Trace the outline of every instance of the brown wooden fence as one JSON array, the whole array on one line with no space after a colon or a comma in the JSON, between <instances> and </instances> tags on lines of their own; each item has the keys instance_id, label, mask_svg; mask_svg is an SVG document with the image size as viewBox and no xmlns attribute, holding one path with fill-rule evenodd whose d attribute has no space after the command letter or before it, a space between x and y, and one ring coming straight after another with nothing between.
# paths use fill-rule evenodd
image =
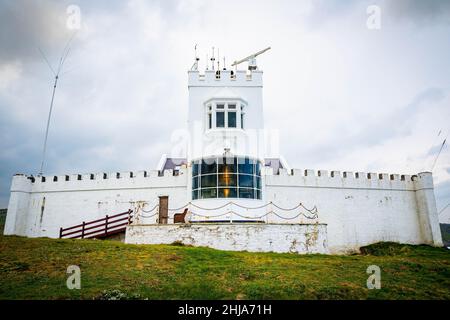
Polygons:
<instances>
[{"instance_id":1,"label":"brown wooden fence","mask_svg":"<svg viewBox=\"0 0 450 320\"><path fill-rule=\"evenodd\" d=\"M132 210L127 210L129 211L113 215L107 215L103 218L87 222L83 221L81 224L73 226L66 228L60 228L60 233L59 238L69 238L73 239L78 238L84 239L99 238L104 238L116 234L120 233L125 231L127 225L129 225L132 221Z\"/></svg>"}]
</instances>

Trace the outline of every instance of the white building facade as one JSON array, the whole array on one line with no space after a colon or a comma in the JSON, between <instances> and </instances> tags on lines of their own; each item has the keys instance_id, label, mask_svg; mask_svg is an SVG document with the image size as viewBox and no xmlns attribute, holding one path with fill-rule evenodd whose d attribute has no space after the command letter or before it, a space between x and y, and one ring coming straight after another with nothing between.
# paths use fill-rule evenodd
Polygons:
<instances>
[{"instance_id":1,"label":"white building facade","mask_svg":"<svg viewBox=\"0 0 450 320\"><path fill-rule=\"evenodd\" d=\"M160 170L34 177L20 174L13 177L5 229L5 233L33 237L59 237L60 227L66 227L131 209L134 213L134 220L127 230L127 243L154 243L155 237L161 243L180 241L191 244L208 246L220 249L253 251L343 253L356 251L359 247L377 242L384 241L441 246L442 242L434 194L432 174L427 172L411 175L341 172L336 171L287 169L279 159L266 158L262 90L262 71L255 68L249 71L207 70L203 75L196 70L188 71L189 101L188 131L190 136L186 159L163 158ZM169 196L169 221L167 226L158 225L158 204L160 196ZM174 225L172 217L188 208L190 224Z\"/></svg>"}]
</instances>

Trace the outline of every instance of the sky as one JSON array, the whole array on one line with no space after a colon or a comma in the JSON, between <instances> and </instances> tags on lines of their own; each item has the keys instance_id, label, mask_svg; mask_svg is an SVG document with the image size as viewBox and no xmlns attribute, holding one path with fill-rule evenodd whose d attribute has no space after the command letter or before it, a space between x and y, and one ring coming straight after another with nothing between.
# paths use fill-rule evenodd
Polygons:
<instances>
[{"instance_id":1,"label":"sky","mask_svg":"<svg viewBox=\"0 0 450 320\"><path fill-rule=\"evenodd\" d=\"M14 173L38 174L54 76L45 59L55 69L66 45L71 38L70 50L59 80L50 127L44 174L54 174L127 171L155 169L162 154L171 152L173 131L186 128L188 103L187 72L194 61L194 47L197 43L201 70L212 47L218 48L228 64L270 45L271 50L258 57L258 65L264 72L264 114L266 128L277 131L280 138L280 152L292 168L410 174L426 171L433 171L437 204L440 222L450 223L450 193L450 149L447 143L437 158L442 143L450 132L450 1L393 0L229 1L152 1L136 0L62 1L0 0L0 170L0 208L7 207L11 178ZM72 9L74 4L79 10L79 16Z\"/></svg>"}]
</instances>

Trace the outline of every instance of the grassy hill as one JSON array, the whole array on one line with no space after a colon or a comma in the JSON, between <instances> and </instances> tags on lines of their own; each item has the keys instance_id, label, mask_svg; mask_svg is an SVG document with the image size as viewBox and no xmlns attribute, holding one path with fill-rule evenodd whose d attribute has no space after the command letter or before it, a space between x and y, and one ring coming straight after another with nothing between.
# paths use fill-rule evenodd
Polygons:
<instances>
[{"instance_id":1,"label":"grassy hill","mask_svg":"<svg viewBox=\"0 0 450 320\"><path fill-rule=\"evenodd\" d=\"M31 239L12 236L0 236L0 299L89 299L116 298L183 299L450 299L450 251L446 249L385 243L363 248L362 254L346 256L232 252L211 249L171 245L129 245L112 241L84 240L59 240L43 238ZM66 270L69 265L78 265L81 269L81 290L70 290L66 288ZM370 290L366 288L367 275L366 270L369 265L378 265L381 269L381 290Z\"/></svg>"}]
</instances>

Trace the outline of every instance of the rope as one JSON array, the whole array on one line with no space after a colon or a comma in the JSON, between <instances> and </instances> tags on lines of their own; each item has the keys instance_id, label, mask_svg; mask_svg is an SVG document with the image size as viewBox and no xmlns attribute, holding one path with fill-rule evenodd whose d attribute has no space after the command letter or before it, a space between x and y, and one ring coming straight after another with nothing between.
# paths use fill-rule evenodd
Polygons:
<instances>
[{"instance_id":1,"label":"rope","mask_svg":"<svg viewBox=\"0 0 450 320\"><path fill-rule=\"evenodd\" d=\"M148 213L153 212L158 206L159 208L159 204L156 204L152 209L148 210L144 210L143 207L140 208L142 212ZM145 204L144 205L145 207Z\"/></svg>"},{"instance_id":2,"label":"rope","mask_svg":"<svg viewBox=\"0 0 450 320\"><path fill-rule=\"evenodd\" d=\"M265 217L271 214L273 214L282 219L287 220L292 220L298 218L299 216L303 216L308 219L314 219L318 218L318 217L317 213L312 216L309 216L302 212L301 212L296 215L292 217L284 217L272 210L260 216L253 217L242 215L238 213L233 211L229 211L223 214L213 216L209 216L203 215L193 212L191 212L192 214L193 215L205 218L213 218L231 214L233 214L239 217L247 219L260 219Z\"/></svg>"},{"instance_id":3,"label":"rope","mask_svg":"<svg viewBox=\"0 0 450 320\"><path fill-rule=\"evenodd\" d=\"M272 214L282 219L287 220L292 220L297 218L303 216L308 219L317 219L318 217L317 207L315 206L311 209L307 208L301 203L294 207L290 208L283 208L277 205L272 202L259 206L255 207L249 207L241 205L231 201L223 205L213 208L206 208L202 207L190 202L181 207L172 209L168 209L168 211L179 211L190 206L203 210L209 211L222 209L230 205L234 205L243 209L252 210L261 209L270 205L272 205L276 208L283 211L293 211L301 207L302 208L312 214L312 216L307 215L303 212L300 212L296 215L292 217L284 217L278 213L273 210L271 210L264 214L260 216L252 217L243 215L234 211L230 210L224 213L216 215L204 215L191 211L191 215L206 218L215 218L233 214L239 217L247 219L261 219L268 216ZM150 213L154 211L159 207L159 203L149 210L145 210L139 206L136 213L140 210L145 213ZM159 214L158 209L155 213L148 215L139 215L140 218L150 218L155 216ZM174 217L166 217L169 219L174 219Z\"/></svg>"}]
</instances>

